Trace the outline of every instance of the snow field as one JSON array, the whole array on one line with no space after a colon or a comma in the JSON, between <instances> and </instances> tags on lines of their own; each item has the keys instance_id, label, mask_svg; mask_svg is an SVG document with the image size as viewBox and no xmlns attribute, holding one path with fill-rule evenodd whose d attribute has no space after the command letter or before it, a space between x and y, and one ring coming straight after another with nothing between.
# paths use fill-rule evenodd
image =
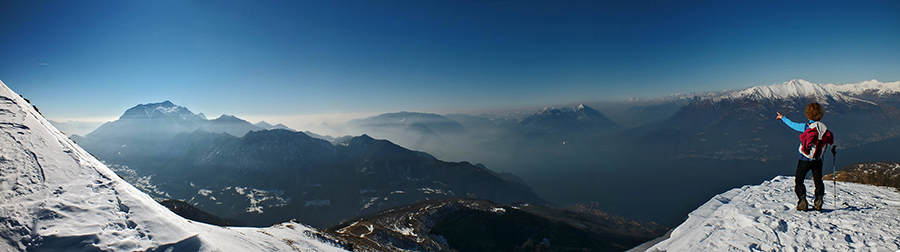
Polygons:
<instances>
[{"instance_id":1,"label":"snow field","mask_svg":"<svg viewBox=\"0 0 900 252\"><path fill-rule=\"evenodd\" d=\"M685 222L673 230L670 237L651 247L647 251L894 251L900 250L900 193L891 188L838 182L837 209L835 205L833 182L826 181L826 194L822 212L803 212L795 210L797 199L793 189L794 176L778 176L759 185L733 189L718 195L691 213ZM813 182L807 179L808 200L812 203Z\"/></svg>"}]
</instances>

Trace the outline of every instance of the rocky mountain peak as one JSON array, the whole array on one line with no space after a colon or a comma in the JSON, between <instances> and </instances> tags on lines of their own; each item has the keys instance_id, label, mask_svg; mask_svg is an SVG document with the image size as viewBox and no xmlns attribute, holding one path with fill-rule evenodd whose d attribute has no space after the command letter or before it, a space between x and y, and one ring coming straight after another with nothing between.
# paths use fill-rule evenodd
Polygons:
<instances>
[{"instance_id":1,"label":"rocky mountain peak","mask_svg":"<svg viewBox=\"0 0 900 252\"><path fill-rule=\"evenodd\" d=\"M200 116L194 114L189 110L187 108L176 105L170 101L167 100L162 102L156 103L140 104L127 110L119 119L142 119L165 118L172 117L184 119L200 119Z\"/></svg>"},{"instance_id":2,"label":"rocky mountain peak","mask_svg":"<svg viewBox=\"0 0 900 252\"><path fill-rule=\"evenodd\" d=\"M233 115L228 115L224 114L219 117L215 119L214 120L214 121L227 122L245 122L250 123L245 120L239 118Z\"/></svg>"}]
</instances>

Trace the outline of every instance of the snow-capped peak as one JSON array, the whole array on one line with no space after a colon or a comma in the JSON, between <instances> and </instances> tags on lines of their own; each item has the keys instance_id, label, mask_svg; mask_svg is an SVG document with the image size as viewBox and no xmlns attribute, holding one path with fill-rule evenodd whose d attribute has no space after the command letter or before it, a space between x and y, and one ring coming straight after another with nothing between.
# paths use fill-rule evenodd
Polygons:
<instances>
[{"instance_id":1,"label":"snow-capped peak","mask_svg":"<svg viewBox=\"0 0 900 252\"><path fill-rule=\"evenodd\" d=\"M820 102L827 103L827 98L832 98L838 100L845 100L848 98L837 92L822 85L813 83L800 79L796 79L784 83L765 86L756 86L736 91L725 91L723 95L719 96L717 100L732 98L748 98L761 100L791 99L796 98L816 98Z\"/></svg>"},{"instance_id":2,"label":"snow-capped peak","mask_svg":"<svg viewBox=\"0 0 900 252\"><path fill-rule=\"evenodd\" d=\"M838 192L835 198L833 182L825 182L826 195L822 212L803 212L795 210L797 198L794 192L794 177L778 176L759 185L736 188L716 196L691 213L686 221L671 232L669 237L646 250L655 252L660 251L899 251L900 245L900 194L891 188L841 182L837 182ZM807 191L813 192L812 181L806 181Z\"/></svg>"},{"instance_id":3,"label":"snow-capped peak","mask_svg":"<svg viewBox=\"0 0 900 252\"><path fill-rule=\"evenodd\" d=\"M830 89L847 94L854 95L858 95L867 92L872 92L880 95L894 93L900 93L900 81L890 82L880 82L874 79L873 80L865 81L857 83L841 84L828 84L822 85Z\"/></svg>"},{"instance_id":4,"label":"snow-capped peak","mask_svg":"<svg viewBox=\"0 0 900 252\"><path fill-rule=\"evenodd\" d=\"M173 213L125 181L55 128L26 101L0 82L0 126L0 171L0 251L239 251L342 251L319 238L316 230L295 222L283 223L267 228L221 227L187 220Z\"/></svg>"},{"instance_id":5,"label":"snow-capped peak","mask_svg":"<svg viewBox=\"0 0 900 252\"><path fill-rule=\"evenodd\" d=\"M717 102L722 100L737 99L771 100L805 98L809 98L827 105L829 100L846 101L858 101L875 104L872 102L855 97L861 94L868 93L872 93L877 95L894 94L900 93L900 81L890 82L880 82L876 80L863 81L859 83L839 84L819 84L813 83L800 79L796 79L784 83L765 86L756 86L738 90L727 90L716 93L701 94L696 96L705 99L711 99Z\"/></svg>"},{"instance_id":6,"label":"snow-capped peak","mask_svg":"<svg viewBox=\"0 0 900 252\"><path fill-rule=\"evenodd\" d=\"M156 103L140 104L127 110L119 119L141 119L163 117L179 117L183 119L196 119L203 118L198 115L194 114L186 108L177 105L167 100L162 102Z\"/></svg>"}]
</instances>

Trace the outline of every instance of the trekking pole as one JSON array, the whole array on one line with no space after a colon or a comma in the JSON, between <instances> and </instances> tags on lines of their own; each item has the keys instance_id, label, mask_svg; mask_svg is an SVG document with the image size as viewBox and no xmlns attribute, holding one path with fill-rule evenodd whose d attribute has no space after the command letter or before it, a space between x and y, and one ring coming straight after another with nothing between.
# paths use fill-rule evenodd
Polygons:
<instances>
[{"instance_id":1,"label":"trekking pole","mask_svg":"<svg viewBox=\"0 0 900 252\"><path fill-rule=\"evenodd\" d=\"M837 200L836 198L837 194L837 190L836 183L837 179L836 168L836 162L835 164L836 158L836 152L837 146L833 144L831 151L833 155L833 173L834 193L834 209L837 210L836 204Z\"/></svg>"}]
</instances>

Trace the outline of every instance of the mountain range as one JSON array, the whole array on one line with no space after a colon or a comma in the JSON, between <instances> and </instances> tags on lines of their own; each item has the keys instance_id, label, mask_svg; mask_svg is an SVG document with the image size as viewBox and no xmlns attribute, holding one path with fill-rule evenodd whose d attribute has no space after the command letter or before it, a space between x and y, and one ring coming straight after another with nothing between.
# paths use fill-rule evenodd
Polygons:
<instances>
[{"instance_id":1,"label":"mountain range","mask_svg":"<svg viewBox=\"0 0 900 252\"><path fill-rule=\"evenodd\" d=\"M575 242L588 249L621 250L659 235L664 228L656 224L643 224L654 229L642 230L637 223L620 218L612 225L607 219L596 224L607 228L593 229L579 228L574 219L559 223L561 216L545 215L548 211L561 215L578 215L539 207L547 202L537 197L522 180L513 175L496 173L479 164L473 165L467 162L443 162L426 153L409 150L385 140L380 140L364 135L333 142L311 137L305 133L280 129L251 131L239 138L220 128L206 126L190 132L182 132L163 140L157 139L150 144L126 138L105 139L102 135L91 134L78 140L87 149L95 152L116 171L158 199L174 198L186 201L166 201L169 207L186 217L221 223L223 219L263 226L293 218L317 226L326 227L356 216L378 212L395 213L405 205L429 200L455 198L459 200L476 202L483 199L509 204L515 202L530 209L540 209L543 214L516 212L515 217L470 215L465 211L466 215L441 215L425 217L436 221L454 217L451 223L501 218L527 219L522 224L543 223L535 227L529 227L517 235L533 236L535 232L549 232L556 246ZM197 117L182 112L168 114L178 116L123 117L104 128L104 132L139 132L144 129L127 120L133 120L152 125L161 118L169 123L187 124L179 121ZM595 111L582 107L577 110L563 109L564 115L591 125ZM399 245L388 241L420 239L392 233L390 237L375 242L377 250L393 250ZM523 246L542 247L541 240L503 241L496 248ZM373 242L358 241L341 233L331 233L337 239L356 248ZM436 247L444 250L469 247L454 240L453 244ZM171 112L190 111L164 102ZM642 231L621 233L620 228L636 228ZM586 239L562 238L573 232ZM422 122L413 122L410 127L428 127ZM98 144L118 139L124 144ZM416 251L429 251L428 246L412 249ZM219 129L220 133L205 132L208 129ZM541 231L546 224L553 224L552 228ZM243 121L232 117L222 117L232 121ZM459 234L453 239L467 239ZM434 212L424 211L422 217ZM486 241L496 240L487 236Z\"/></svg>"},{"instance_id":2,"label":"mountain range","mask_svg":"<svg viewBox=\"0 0 900 252\"><path fill-rule=\"evenodd\" d=\"M31 104L0 82L0 148L2 152L0 159L0 244L0 251L265 251L270 250L287 251L291 250L344 251L335 239L328 238L320 231L297 222L286 222L266 228L220 227L188 220L177 215L128 183L50 124Z\"/></svg>"},{"instance_id":3,"label":"mountain range","mask_svg":"<svg viewBox=\"0 0 900 252\"><path fill-rule=\"evenodd\" d=\"M82 138L72 138L104 162L134 173L134 178L143 179L159 198L170 197L183 200L210 213L226 218L236 219L254 226L265 226L292 219L322 227L333 225L346 219L424 200L457 197L472 197L507 203L522 201L543 204L548 203L535 195L528 186L509 174L502 175L489 170L485 167L464 162L444 162L426 153L407 149L385 140L380 140L364 135L345 139L335 143L311 137L305 133L281 129L264 130L234 116L223 116L214 120L207 120L183 107L167 102L139 105L129 109L118 120L108 123Z\"/></svg>"},{"instance_id":4,"label":"mountain range","mask_svg":"<svg viewBox=\"0 0 900 252\"><path fill-rule=\"evenodd\" d=\"M823 120L835 134L838 146L849 154L838 160L839 165L876 160L890 160L900 154L892 145L900 140L898 119L900 102L900 82L883 83L875 80L848 84L816 84L801 80L792 80L785 83L734 90L678 94L657 98L586 104L570 107L548 108L506 115L472 115L456 114L442 115L413 112L390 113L352 121L347 128L354 132L389 141L405 148L424 152L445 161L480 163L502 174L517 174L511 180L520 178L544 198L561 205L597 201L612 211L634 218L677 224L683 214L719 190L769 177L773 174L789 174L789 169L767 169L721 178L714 188L701 186L704 176L718 176L723 159L731 169L742 170L764 164L776 164L768 167L788 166L796 156L796 134L773 117L777 111L796 121L804 121L803 107L809 102L818 101L825 105L826 115ZM674 182L661 180L648 187L614 178L629 177L636 181L665 174L680 176L677 170L691 170L705 175L697 178L696 188L684 188L699 194L693 200L672 200L661 196L645 197L645 190L675 186ZM647 199L648 204L676 204L680 210L670 213L656 213L638 205L622 209L622 203L632 198ZM107 149L115 152L97 155L113 160L116 154L128 155L142 150L131 150L127 141L114 141ZM353 136L331 137L304 131L307 135L337 144L348 140ZM573 186L582 189L576 194L570 193ZM71 137L80 143L87 140L78 136ZM609 191L619 191L618 196L607 196ZM213 127L196 127L208 132ZM667 169L651 169L651 167L671 167ZM571 181L560 185L558 180Z\"/></svg>"},{"instance_id":5,"label":"mountain range","mask_svg":"<svg viewBox=\"0 0 900 252\"><path fill-rule=\"evenodd\" d=\"M846 148L858 146L900 136L900 110L897 106L900 101L900 90L895 83L882 83L875 81L841 85L812 83L802 80L793 80L781 84L751 87L746 89L707 94L694 97L671 117L660 123L639 128L633 136L633 141L652 144L656 142L659 149L671 150L673 155L680 157L696 157L722 159L742 159L767 160L793 157L789 151L779 147L795 145L796 140L793 133L772 116L779 112L796 122L806 122L804 111L806 104L816 101L825 107L825 116L822 120L836 136L836 144ZM659 136L667 136L667 141L655 141Z\"/></svg>"},{"instance_id":6,"label":"mountain range","mask_svg":"<svg viewBox=\"0 0 900 252\"><path fill-rule=\"evenodd\" d=\"M332 229L321 231L294 221L279 223L268 228L220 227L188 220L176 215L124 180L50 124L34 107L0 82L0 125L2 153L0 170L0 251L265 251L269 250L332 251L376 249L407 251L429 244L451 250L521 250L546 251L619 250L662 230L653 225L635 225L626 220L608 216L596 211L596 204L574 206L563 210L524 203L505 205L474 199L458 199L426 201L349 221ZM790 250L893 251L900 248L896 241L900 196L894 188L839 182L832 195L826 195L825 211L803 212L792 210L794 177L777 176L758 185L746 185L715 196L690 214L686 221L663 237L636 247L632 251L750 250L771 251ZM856 165L849 172L879 171L879 176L894 177L897 163L881 162ZM604 229L613 232L594 233ZM295 132L275 130L283 134ZM364 138L356 141L371 142Z\"/></svg>"},{"instance_id":7,"label":"mountain range","mask_svg":"<svg viewBox=\"0 0 900 252\"><path fill-rule=\"evenodd\" d=\"M250 131L265 129L231 115L224 115L209 121L204 114L193 114L189 109L176 105L169 101L158 103L140 104L127 110L117 120L105 123L84 137L89 138L98 138L115 139L122 141L135 139L151 141L168 138L182 132L191 132L197 130L202 130L215 133L226 133L240 137ZM120 128L130 128L131 132L121 132ZM139 134L139 137L131 134Z\"/></svg>"},{"instance_id":8,"label":"mountain range","mask_svg":"<svg viewBox=\"0 0 900 252\"><path fill-rule=\"evenodd\" d=\"M462 134L415 134L407 132L405 138L387 135L379 136L448 160L467 160L484 164L497 171L513 173L525 180L539 195L559 205L598 201L607 209L631 218L657 221L670 225L679 223L683 215L719 191L768 178L775 174L791 175L797 159L798 134L774 118L777 111L796 122L806 122L804 107L811 102L819 102L825 107L825 116L822 120L836 136L836 144L843 155L835 160L838 167L852 163L879 160L893 160L900 155L900 149L894 148L900 140L900 82L879 82L874 80L847 84L819 84L797 79L778 84L749 87L744 89L680 94L651 99L637 99L616 103L608 102L587 106L548 108L504 116L476 115L447 115L443 117L459 122L468 130ZM575 113L582 107L596 111L613 125L599 118L597 126L591 127ZM680 186L684 192L675 197L653 193ZM648 210L647 205L668 205L676 211ZM442 141L408 141L410 135L420 137L411 139L438 139ZM664 177L678 177L680 180L668 180ZM423 143L436 142L441 144L428 145Z\"/></svg>"}]
</instances>

